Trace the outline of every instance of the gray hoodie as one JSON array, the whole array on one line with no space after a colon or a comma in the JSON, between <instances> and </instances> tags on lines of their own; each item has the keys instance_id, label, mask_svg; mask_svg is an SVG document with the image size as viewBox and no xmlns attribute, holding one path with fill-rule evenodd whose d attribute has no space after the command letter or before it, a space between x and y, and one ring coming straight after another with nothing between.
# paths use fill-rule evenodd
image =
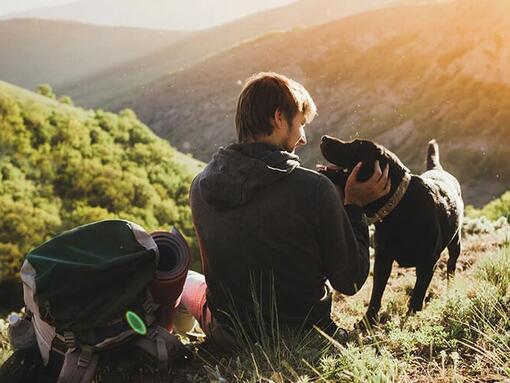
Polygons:
<instances>
[{"instance_id":1,"label":"gray hoodie","mask_svg":"<svg viewBox=\"0 0 510 383\"><path fill-rule=\"evenodd\" d=\"M194 225L200 244L203 269L207 284L207 303L215 318L225 326L231 325L230 317L235 316L244 325L259 316L268 321L277 313L279 322L293 326L330 323L331 297L325 285L327 278L335 289L344 294L352 295L362 286L368 275L368 230L361 217L361 209L355 206L343 206L331 181L317 172L301 167L297 156L264 143L233 144L218 151L204 170L193 181L190 197Z\"/></svg>"}]
</instances>

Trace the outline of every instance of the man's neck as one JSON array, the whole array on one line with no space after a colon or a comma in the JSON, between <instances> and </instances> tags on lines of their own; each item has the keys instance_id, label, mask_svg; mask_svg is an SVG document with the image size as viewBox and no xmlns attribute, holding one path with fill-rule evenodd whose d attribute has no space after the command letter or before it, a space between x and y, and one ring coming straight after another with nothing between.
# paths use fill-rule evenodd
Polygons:
<instances>
[{"instance_id":1,"label":"man's neck","mask_svg":"<svg viewBox=\"0 0 510 383\"><path fill-rule=\"evenodd\" d=\"M281 148L281 144L277 138L273 135L268 135L270 136L265 135L261 135L261 136L254 137L253 139L248 142L259 143L263 143L274 146L278 148Z\"/></svg>"}]
</instances>

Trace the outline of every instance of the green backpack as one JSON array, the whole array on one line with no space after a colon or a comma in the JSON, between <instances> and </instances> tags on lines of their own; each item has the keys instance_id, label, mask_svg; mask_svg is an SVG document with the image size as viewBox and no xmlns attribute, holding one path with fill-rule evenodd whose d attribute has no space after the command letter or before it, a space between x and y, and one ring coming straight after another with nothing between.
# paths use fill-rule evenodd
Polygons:
<instances>
[{"instance_id":1,"label":"green backpack","mask_svg":"<svg viewBox=\"0 0 510 383\"><path fill-rule=\"evenodd\" d=\"M154 278L159 260L158 246L153 238L141 227L131 222L122 220L106 220L78 227L60 234L31 251L27 256L21 270L25 304L35 331L38 345L44 364L60 371L58 382L90 382L94 376L98 361L98 352L126 343L135 344L157 358L161 369L167 369L170 361L187 353L179 340L165 329L156 325L154 313L158 306L153 300L148 286ZM127 318L135 313L147 327L147 331L139 330L141 337L129 324ZM175 229L170 235L182 245L178 248L189 258L189 250L182 236Z\"/></svg>"}]
</instances>

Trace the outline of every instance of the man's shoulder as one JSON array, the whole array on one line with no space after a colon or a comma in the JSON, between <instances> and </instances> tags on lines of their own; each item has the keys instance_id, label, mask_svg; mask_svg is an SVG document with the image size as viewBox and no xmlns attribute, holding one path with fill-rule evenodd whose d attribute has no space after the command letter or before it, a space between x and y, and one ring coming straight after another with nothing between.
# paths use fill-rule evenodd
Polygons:
<instances>
[{"instance_id":1,"label":"man's shoulder","mask_svg":"<svg viewBox=\"0 0 510 383\"><path fill-rule=\"evenodd\" d=\"M201 171L201 172L195 175L190 185L189 190L189 198L191 202L198 193L200 179L204 170Z\"/></svg>"},{"instance_id":2,"label":"man's shoulder","mask_svg":"<svg viewBox=\"0 0 510 383\"><path fill-rule=\"evenodd\" d=\"M190 190L197 187L198 182L203 172L203 169L202 171L196 174L193 178L190 185Z\"/></svg>"},{"instance_id":3,"label":"man's shoulder","mask_svg":"<svg viewBox=\"0 0 510 383\"><path fill-rule=\"evenodd\" d=\"M301 180L306 180L310 182L312 182L316 184L321 184L321 185L325 183L331 182L326 176L314 170L310 169L300 166L299 166L291 173L295 175L295 177L300 179Z\"/></svg>"}]
</instances>

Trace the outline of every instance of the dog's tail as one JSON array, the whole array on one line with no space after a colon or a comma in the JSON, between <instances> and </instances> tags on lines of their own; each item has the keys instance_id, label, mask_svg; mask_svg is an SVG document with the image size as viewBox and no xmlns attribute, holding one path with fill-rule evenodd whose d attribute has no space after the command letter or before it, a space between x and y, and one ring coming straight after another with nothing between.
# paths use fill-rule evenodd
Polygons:
<instances>
[{"instance_id":1,"label":"dog's tail","mask_svg":"<svg viewBox=\"0 0 510 383\"><path fill-rule=\"evenodd\" d=\"M435 169L442 170L442 167L440 163L439 154L439 148L437 143L434 138L428 143L427 156L427 170L431 170Z\"/></svg>"}]
</instances>

